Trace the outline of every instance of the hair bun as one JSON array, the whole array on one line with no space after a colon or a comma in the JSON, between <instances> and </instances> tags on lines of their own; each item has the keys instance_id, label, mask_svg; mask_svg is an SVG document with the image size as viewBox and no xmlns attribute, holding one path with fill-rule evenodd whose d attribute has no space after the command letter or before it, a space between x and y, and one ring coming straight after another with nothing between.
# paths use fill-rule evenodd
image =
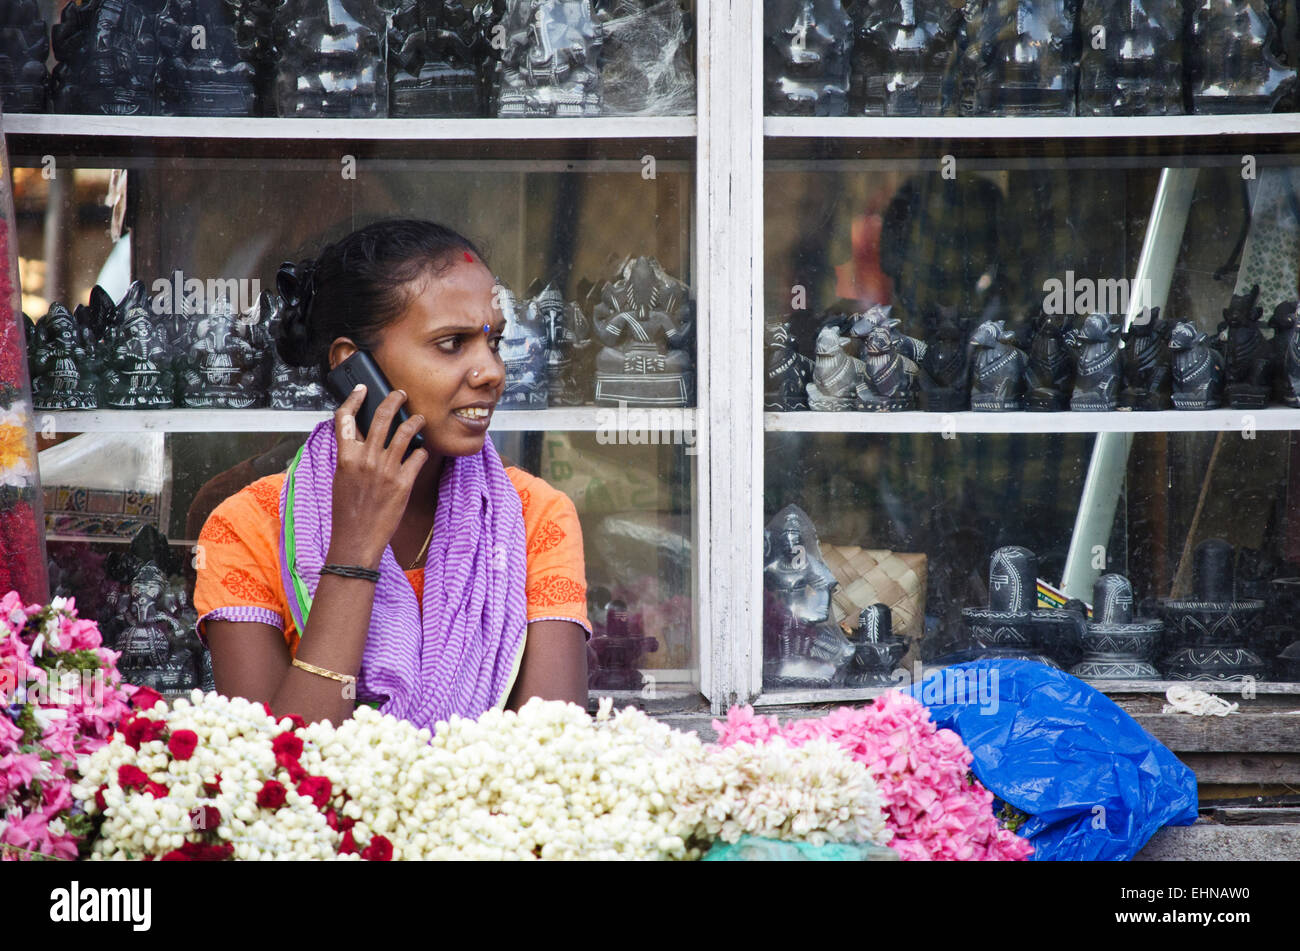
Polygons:
<instances>
[{"instance_id":1,"label":"hair bun","mask_svg":"<svg viewBox=\"0 0 1300 951\"><path fill-rule=\"evenodd\" d=\"M302 367L315 364L312 353L313 335L310 328L310 310L315 291L315 261L306 260L298 263L288 262L282 263L277 274L276 283L282 317L276 344L281 358L288 364Z\"/></svg>"}]
</instances>

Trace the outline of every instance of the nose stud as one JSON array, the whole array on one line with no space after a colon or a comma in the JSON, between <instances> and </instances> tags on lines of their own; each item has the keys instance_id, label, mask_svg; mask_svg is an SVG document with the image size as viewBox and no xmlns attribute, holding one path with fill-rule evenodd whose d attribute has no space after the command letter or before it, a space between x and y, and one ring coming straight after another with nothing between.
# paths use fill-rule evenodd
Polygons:
<instances>
[{"instance_id":1,"label":"nose stud","mask_svg":"<svg viewBox=\"0 0 1300 951\"><path fill-rule=\"evenodd\" d=\"M472 372L472 376L476 378L480 375L480 371L476 369Z\"/></svg>"}]
</instances>

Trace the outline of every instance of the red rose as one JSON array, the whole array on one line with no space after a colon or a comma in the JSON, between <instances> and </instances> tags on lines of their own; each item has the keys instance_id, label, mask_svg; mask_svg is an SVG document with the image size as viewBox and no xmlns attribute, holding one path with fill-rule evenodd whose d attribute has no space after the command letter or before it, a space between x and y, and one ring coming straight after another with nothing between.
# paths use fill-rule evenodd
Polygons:
<instances>
[{"instance_id":1,"label":"red rose","mask_svg":"<svg viewBox=\"0 0 1300 951\"><path fill-rule=\"evenodd\" d=\"M178 850L173 850L163 855L161 861L167 862L170 861L181 861L185 862L194 861L185 852Z\"/></svg>"},{"instance_id":2,"label":"red rose","mask_svg":"<svg viewBox=\"0 0 1300 951\"><path fill-rule=\"evenodd\" d=\"M333 831L344 832L351 829L355 824L355 819L340 816L336 809L331 808L326 813L327 824Z\"/></svg>"},{"instance_id":3,"label":"red rose","mask_svg":"<svg viewBox=\"0 0 1300 951\"><path fill-rule=\"evenodd\" d=\"M369 844L361 853L362 858L368 861L392 861L392 843L385 837L381 835L373 835Z\"/></svg>"},{"instance_id":4,"label":"red rose","mask_svg":"<svg viewBox=\"0 0 1300 951\"><path fill-rule=\"evenodd\" d=\"M155 721L143 716L138 715L123 720L119 725L119 729L129 746L138 751L142 743L160 739L165 729L166 724L161 721Z\"/></svg>"},{"instance_id":5,"label":"red rose","mask_svg":"<svg viewBox=\"0 0 1300 951\"><path fill-rule=\"evenodd\" d=\"M203 785L205 793L210 796L215 796L221 792L222 777L221 773L217 773L212 781L205 781Z\"/></svg>"},{"instance_id":6,"label":"red rose","mask_svg":"<svg viewBox=\"0 0 1300 951\"><path fill-rule=\"evenodd\" d=\"M130 790L134 788L143 789L150 782L147 774L134 765L124 764L118 768L117 778L119 786L124 790Z\"/></svg>"},{"instance_id":7,"label":"red rose","mask_svg":"<svg viewBox=\"0 0 1300 951\"><path fill-rule=\"evenodd\" d=\"M193 755L198 743L198 736L194 731L184 729L173 732L168 740L167 747L172 756L178 760L187 760Z\"/></svg>"},{"instance_id":8,"label":"red rose","mask_svg":"<svg viewBox=\"0 0 1300 951\"><path fill-rule=\"evenodd\" d=\"M273 740L273 751L278 760L283 756L296 760L300 757L303 749L303 740L291 731L287 731L276 736Z\"/></svg>"},{"instance_id":9,"label":"red rose","mask_svg":"<svg viewBox=\"0 0 1300 951\"><path fill-rule=\"evenodd\" d=\"M228 843L212 845L196 842L186 841L179 852L185 856L185 860L196 861L223 861L230 858L234 851L234 846Z\"/></svg>"},{"instance_id":10,"label":"red rose","mask_svg":"<svg viewBox=\"0 0 1300 951\"><path fill-rule=\"evenodd\" d=\"M135 690L131 697L131 702L133 707L138 710L150 710L158 700L165 699L160 694L148 687L138 686Z\"/></svg>"},{"instance_id":11,"label":"red rose","mask_svg":"<svg viewBox=\"0 0 1300 951\"><path fill-rule=\"evenodd\" d=\"M144 786L144 791L152 795L156 798L166 798L169 794L169 789L163 784L151 781Z\"/></svg>"},{"instance_id":12,"label":"red rose","mask_svg":"<svg viewBox=\"0 0 1300 951\"><path fill-rule=\"evenodd\" d=\"M338 852L340 854L354 854L358 852L351 829L344 830Z\"/></svg>"},{"instance_id":13,"label":"red rose","mask_svg":"<svg viewBox=\"0 0 1300 951\"><path fill-rule=\"evenodd\" d=\"M261 705L265 712L269 716L273 716L272 710L270 706L266 701L262 701Z\"/></svg>"},{"instance_id":14,"label":"red rose","mask_svg":"<svg viewBox=\"0 0 1300 951\"><path fill-rule=\"evenodd\" d=\"M332 784L329 778L317 776L306 776L297 783L297 790L300 795L311 799L318 809L324 807L328 802L332 793Z\"/></svg>"},{"instance_id":15,"label":"red rose","mask_svg":"<svg viewBox=\"0 0 1300 951\"><path fill-rule=\"evenodd\" d=\"M282 754L276 757L277 765L283 768L287 771L290 780L296 783L307 775L305 768L301 766L298 760L289 756L288 754Z\"/></svg>"},{"instance_id":16,"label":"red rose","mask_svg":"<svg viewBox=\"0 0 1300 951\"><path fill-rule=\"evenodd\" d=\"M204 831L215 831L221 822L221 813L216 807L208 805L200 805L191 811L190 818L192 828Z\"/></svg>"},{"instance_id":17,"label":"red rose","mask_svg":"<svg viewBox=\"0 0 1300 951\"><path fill-rule=\"evenodd\" d=\"M286 796L286 789L283 784L275 780L267 780L257 794L256 800L258 807L274 810L279 808L284 804Z\"/></svg>"},{"instance_id":18,"label":"red rose","mask_svg":"<svg viewBox=\"0 0 1300 951\"><path fill-rule=\"evenodd\" d=\"M101 812L106 811L106 804L104 794L107 788L107 784L100 786L95 793L94 800L97 807Z\"/></svg>"}]
</instances>

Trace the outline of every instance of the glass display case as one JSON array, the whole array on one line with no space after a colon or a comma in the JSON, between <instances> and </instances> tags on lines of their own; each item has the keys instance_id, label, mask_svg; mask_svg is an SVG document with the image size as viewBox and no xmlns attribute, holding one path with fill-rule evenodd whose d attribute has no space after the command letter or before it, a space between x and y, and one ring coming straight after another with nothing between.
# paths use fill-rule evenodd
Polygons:
<instances>
[{"instance_id":1,"label":"glass display case","mask_svg":"<svg viewBox=\"0 0 1300 951\"><path fill-rule=\"evenodd\" d=\"M168 539L174 615L184 615L202 517L235 488L275 470L326 410L264 350L277 265L381 215L414 213L467 232L514 295L513 355L522 383L491 429L503 454L571 495L583 525L592 627L591 688L677 709L864 699L935 665L980 655L1033 656L1077 672L1109 692L1159 693L1180 678L1272 693L1300 692L1300 636L1289 609L1300 572L1290 467L1300 418L1300 345L1296 335L1300 118L1294 108L1295 2L1238 20L1219 8L1173 27L1169 4L859 3L756 3L749 18L711 4L547 4L573 57L547 60L523 28L504 66L461 6L405 4L385 37L387 98L369 111L277 110L286 77L331 76L325 65L294 67L271 47L249 45L258 105L248 114L72 113L54 81L48 107L4 116L15 168L25 303L49 355L122 305L133 279L172 305L160 334L199 334L196 321L175 320L193 280L236 297L228 325L210 314L189 366L177 366L157 406L108 400L99 368L62 389L36 384L52 583L106 612L147 558L117 558L146 527ZM204 406L235 350L254 404ZM652 291L662 309L630 324L631 302ZM662 53L647 67L637 45L650 35ZM492 5L507 27L525 6Z\"/></svg>"}]
</instances>

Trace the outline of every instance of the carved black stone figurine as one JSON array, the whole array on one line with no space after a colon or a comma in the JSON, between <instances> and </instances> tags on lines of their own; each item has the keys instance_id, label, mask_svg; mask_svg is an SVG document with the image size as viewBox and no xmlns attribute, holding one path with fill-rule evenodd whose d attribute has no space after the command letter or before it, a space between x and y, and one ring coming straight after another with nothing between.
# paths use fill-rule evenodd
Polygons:
<instances>
[{"instance_id":1,"label":"carved black stone figurine","mask_svg":"<svg viewBox=\"0 0 1300 951\"><path fill-rule=\"evenodd\" d=\"M1040 312L1033 318L1026 373L1027 392L1026 409L1045 413L1066 410L1074 379L1074 364L1065 336L1066 318L1062 315Z\"/></svg>"},{"instance_id":2,"label":"carved black stone figurine","mask_svg":"<svg viewBox=\"0 0 1300 951\"><path fill-rule=\"evenodd\" d=\"M324 386L319 366L301 367L289 365L280 357L275 342L278 338L283 317L283 302L281 297L263 290L248 321L251 327L250 341L263 352L262 380L266 380L269 406L274 409L291 410L323 410L333 404Z\"/></svg>"},{"instance_id":3,"label":"carved black stone figurine","mask_svg":"<svg viewBox=\"0 0 1300 951\"><path fill-rule=\"evenodd\" d=\"M1265 607L1263 599L1243 599L1236 596L1235 571L1235 550L1223 539L1209 539L1199 544L1193 554L1193 596L1189 599L1162 599L1158 604L1166 625L1166 646L1171 650L1160 665L1169 680L1232 681L1248 677L1261 679L1265 672L1265 662L1248 645Z\"/></svg>"},{"instance_id":4,"label":"carved black stone figurine","mask_svg":"<svg viewBox=\"0 0 1300 951\"><path fill-rule=\"evenodd\" d=\"M274 88L276 114L282 117L321 118L325 117L386 118L388 107L385 13L375 5L348 0L285 0L276 11L274 23L275 42L280 53Z\"/></svg>"},{"instance_id":5,"label":"carved black stone figurine","mask_svg":"<svg viewBox=\"0 0 1300 951\"><path fill-rule=\"evenodd\" d=\"M871 116L935 116L941 114L943 81L951 66L962 21L961 7L943 0L885 0L856 5L852 11L855 27L850 98L853 113Z\"/></svg>"},{"instance_id":6,"label":"carved black stone figurine","mask_svg":"<svg viewBox=\"0 0 1300 951\"><path fill-rule=\"evenodd\" d=\"M841 116L847 113L853 25L840 0L769 0L764 5L765 24L764 59L767 114L787 116Z\"/></svg>"},{"instance_id":7,"label":"carved black stone figurine","mask_svg":"<svg viewBox=\"0 0 1300 951\"><path fill-rule=\"evenodd\" d=\"M1223 314L1223 320L1219 326L1219 338L1222 342L1225 367L1227 401L1233 408L1261 408L1267 405L1272 386L1269 376L1269 351L1260 323L1264 309L1256 305L1260 290L1259 285L1254 285L1247 294L1234 294Z\"/></svg>"},{"instance_id":8,"label":"carved black stone figurine","mask_svg":"<svg viewBox=\"0 0 1300 951\"><path fill-rule=\"evenodd\" d=\"M1292 400L1298 397L1289 373L1288 355L1293 345L1300 301L1283 301L1276 306L1268 324L1273 333L1269 346L1269 375L1273 382L1273 397L1276 402L1295 406Z\"/></svg>"},{"instance_id":9,"label":"carved black stone figurine","mask_svg":"<svg viewBox=\"0 0 1300 951\"><path fill-rule=\"evenodd\" d=\"M927 411L942 412L954 412L968 409L970 404L971 348L969 323L961 317L958 308L935 304L926 321L928 345L919 363L921 370L921 407Z\"/></svg>"},{"instance_id":10,"label":"carved black stone figurine","mask_svg":"<svg viewBox=\"0 0 1300 951\"><path fill-rule=\"evenodd\" d=\"M29 353L33 406L39 410L63 410L94 409L98 407L99 360L98 345L90 328L80 324L64 305L56 302L51 307L47 315L33 326Z\"/></svg>"},{"instance_id":11,"label":"carved black stone figurine","mask_svg":"<svg viewBox=\"0 0 1300 951\"><path fill-rule=\"evenodd\" d=\"M914 409L919 373L918 365L907 354L924 354L925 344L904 336L898 329L902 321L888 317L889 309L876 307L859 317L852 325L851 334L862 341L863 380L854 388L862 408L873 411L896 411Z\"/></svg>"},{"instance_id":12,"label":"carved black stone figurine","mask_svg":"<svg viewBox=\"0 0 1300 951\"><path fill-rule=\"evenodd\" d=\"M764 685L768 687L826 687L841 679L845 667L856 651L834 621L831 597L838 582L822 558L815 528L807 515L795 505L788 505L774 516L764 532L765 645Z\"/></svg>"},{"instance_id":13,"label":"carved black stone figurine","mask_svg":"<svg viewBox=\"0 0 1300 951\"><path fill-rule=\"evenodd\" d=\"M1083 0L1080 22L1079 114L1095 116L1171 115L1183 113L1183 43L1184 21L1182 0Z\"/></svg>"},{"instance_id":14,"label":"carved black stone figurine","mask_svg":"<svg viewBox=\"0 0 1300 951\"><path fill-rule=\"evenodd\" d=\"M195 632L196 613L187 604L183 588L172 584L156 563L147 562L139 566L130 580L125 593L109 592L109 604L120 617L115 649L121 652L118 667L125 682L160 691L181 692L199 686L203 677L202 647Z\"/></svg>"},{"instance_id":15,"label":"carved black stone figurine","mask_svg":"<svg viewBox=\"0 0 1300 951\"><path fill-rule=\"evenodd\" d=\"M603 35L589 0L506 0L504 44L497 74L498 117L562 116L575 117L601 115L602 106L599 67Z\"/></svg>"},{"instance_id":16,"label":"carved black stone figurine","mask_svg":"<svg viewBox=\"0 0 1300 951\"><path fill-rule=\"evenodd\" d=\"M785 320L769 325L766 347L767 355L765 382L764 409L768 411L791 411L808 409L808 394L807 387L812 377L813 361L798 352L789 321Z\"/></svg>"},{"instance_id":17,"label":"carved black stone figurine","mask_svg":"<svg viewBox=\"0 0 1300 951\"><path fill-rule=\"evenodd\" d=\"M975 647L980 650L980 656L1030 660L1058 667L1076 657L1084 623L1083 615L1068 609L1040 609L1037 605L1037 585L1038 559L1031 550L1019 546L1006 546L996 550L991 557L989 573L989 599L987 607L962 609L962 617Z\"/></svg>"},{"instance_id":18,"label":"carved black stone figurine","mask_svg":"<svg viewBox=\"0 0 1300 951\"><path fill-rule=\"evenodd\" d=\"M1182 410L1217 409L1221 404L1224 369L1223 359L1206 334L1201 332L1191 322L1179 322L1172 330L1169 342L1173 365L1173 401L1175 408Z\"/></svg>"},{"instance_id":19,"label":"carved black stone figurine","mask_svg":"<svg viewBox=\"0 0 1300 951\"><path fill-rule=\"evenodd\" d=\"M896 685L895 673L898 663L909 648L904 639L892 633L892 615L888 606L878 603L864 608L860 613L857 627L849 639L854 648L854 655L849 665L845 685L851 687L875 687Z\"/></svg>"},{"instance_id":20,"label":"carved black stone figurine","mask_svg":"<svg viewBox=\"0 0 1300 951\"><path fill-rule=\"evenodd\" d=\"M961 114L1012 116L1074 115L1077 57L1075 0L989 0L977 6L966 27L968 41L960 64Z\"/></svg>"},{"instance_id":21,"label":"carved black stone figurine","mask_svg":"<svg viewBox=\"0 0 1300 951\"><path fill-rule=\"evenodd\" d=\"M1276 56L1277 31L1265 0L1195 0L1190 6L1190 32L1188 40L1188 87L1193 112L1198 114L1265 113L1273 111L1280 99L1295 90L1297 74L1295 69L1285 67Z\"/></svg>"},{"instance_id":22,"label":"carved black stone figurine","mask_svg":"<svg viewBox=\"0 0 1300 951\"><path fill-rule=\"evenodd\" d=\"M461 0L405 0L393 15L388 37L390 117L475 117L487 114L488 68L495 69L495 56L488 32L493 20L491 4L472 5Z\"/></svg>"},{"instance_id":23,"label":"carved black stone figurine","mask_svg":"<svg viewBox=\"0 0 1300 951\"><path fill-rule=\"evenodd\" d=\"M108 407L124 409L167 408L173 405L174 393L173 354L162 322L156 319L150 310L143 283L138 281L132 283L127 293L114 309L106 338L106 358L104 402Z\"/></svg>"},{"instance_id":24,"label":"carved black stone figurine","mask_svg":"<svg viewBox=\"0 0 1300 951\"><path fill-rule=\"evenodd\" d=\"M538 323L545 338L546 376L548 383L548 406L570 406L581 405L591 391L591 379L580 379L579 357L592 343L592 326L579 305L573 302L566 302L560 289L552 282L539 287L541 281L535 281L530 289L533 293L528 305L532 319Z\"/></svg>"},{"instance_id":25,"label":"carved black stone figurine","mask_svg":"<svg viewBox=\"0 0 1300 951\"><path fill-rule=\"evenodd\" d=\"M265 348L260 334L253 333L251 322L237 319L231 303L220 298L211 305L211 313L190 315L194 332L187 350L187 365L182 384L182 404L188 407L237 409L264 405L267 397L264 381Z\"/></svg>"},{"instance_id":26,"label":"carved black stone figurine","mask_svg":"<svg viewBox=\"0 0 1300 951\"><path fill-rule=\"evenodd\" d=\"M846 348L851 342L850 338L842 335L834 324L827 324L818 334L811 382L807 384L808 406L813 411L842 411L854 409L857 405L857 388L864 378L866 369L863 361L850 355Z\"/></svg>"},{"instance_id":27,"label":"carved black stone figurine","mask_svg":"<svg viewBox=\"0 0 1300 951\"><path fill-rule=\"evenodd\" d=\"M1026 354L1016 346L1017 337L1014 331L1006 329L1003 320L983 322L970 340L974 350L972 369L971 409L978 411L1019 411L1025 408L1025 373L1028 361Z\"/></svg>"},{"instance_id":28,"label":"carved black stone figurine","mask_svg":"<svg viewBox=\"0 0 1300 951\"><path fill-rule=\"evenodd\" d=\"M1165 410L1171 406L1170 394L1172 377L1168 344L1171 327L1170 323L1160 317L1160 308L1145 308L1130 326L1121 354L1123 370L1123 386L1120 396L1120 406L1137 410Z\"/></svg>"},{"instance_id":29,"label":"carved black stone figurine","mask_svg":"<svg viewBox=\"0 0 1300 951\"><path fill-rule=\"evenodd\" d=\"M661 406L686 406L694 395L693 361L686 349L690 344L693 311L687 286L667 273L654 258L640 257L626 261L617 279L603 287L593 315L594 332L603 346L596 359L596 382L595 401L598 405Z\"/></svg>"},{"instance_id":30,"label":"carved black stone figurine","mask_svg":"<svg viewBox=\"0 0 1300 951\"><path fill-rule=\"evenodd\" d=\"M1104 574L1094 582L1093 617L1087 623L1082 639L1083 659L1070 670L1073 675L1084 679L1105 680L1154 680L1160 677L1151 661L1159 647L1163 621L1134 616L1134 596L1129 580L1120 574Z\"/></svg>"},{"instance_id":31,"label":"carved black stone figurine","mask_svg":"<svg viewBox=\"0 0 1300 951\"><path fill-rule=\"evenodd\" d=\"M50 46L48 25L36 0L11 0L0 7L0 92L4 113L43 113L47 109L49 76L46 66Z\"/></svg>"},{"instance_id":32,"label":"carved black stone figurine","mask_svg":"<svg viewBox=\"0 0 1300 951\"><path fill-rule=\"evenodd\" d=\"M657 639L633 630L627 603L618 599L608 602L604 629L590 639L590 645L597 658L597 665L589 674L588 687L594 689L639 690L645 685L645 678L638 669L641 658L647 653L657 652L659 646Z\"/></svg>"},{"instance_id":33,"label":"carved black stone figurine","mask_svg":"<svg viewBox=\"0 0 1300 951\"><path fill-rule=\"evenodd\" d=\"M499 402L501 409L545 409L548 404L549 383L547 373L548 369L547 338L540 312L527 301L520 305L513 292L499 281L494 291L505 319L505 329L499 347L499 353L505 365L506 375L505 391Z\"/></svg>"},{"instance_id":34,"label":"carved black stone figurine","mask_svg":"<svg viewBox=\"0 0 1300 951\"><path fill-rule=\"evenodd\" d=\"M1121 374L1119 354L1119 340L1120 326L1107 315L1093 313L1086 318L1075 345L1078 349L1074 388L1070 403L1071 409L1078 411L1108 411L1117 408Z\"/></svg>"},{"instance_id":35,"label":"carved black stone figurine","mask_svg":"<svg viewBox=\"0 0 1300 951\"><path fill-rule=\"evenodd\" d=\"M85 3L68 3L62 9L60 20L52 30L52 46L57 61L51 78L54 107L57 112L114 115L152 115L156 111L155 76L158 58L158 36L159 16L164 0L89 0Z\"/></svg>"},{"instance_id":36,"label":"carved black stone figurine","mask_svg":"<svg viewBox=\"0 0 1300 951\"><path fill-rule=\"evenodd\" d=\"M210 117L257 115L257 95L255 70L237 44L233 12L223 0L166 0L159 17L158 36L159 59L156 75L157 114Z\"/></svg>"}]
</instances>

